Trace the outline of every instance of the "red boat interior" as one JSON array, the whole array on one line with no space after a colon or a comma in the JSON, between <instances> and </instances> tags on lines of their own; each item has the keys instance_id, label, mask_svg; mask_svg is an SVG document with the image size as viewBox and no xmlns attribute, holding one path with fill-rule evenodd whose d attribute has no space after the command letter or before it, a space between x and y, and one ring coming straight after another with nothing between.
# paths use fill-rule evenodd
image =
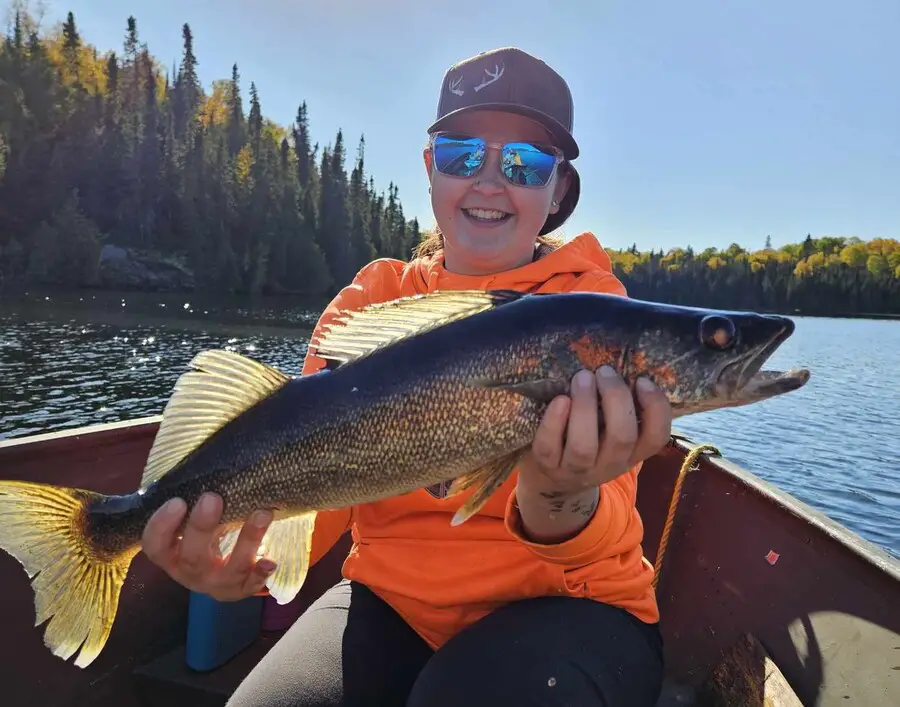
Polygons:
<instances>
[{"instance_id":1,"label":"red boat interior","mask_svg":"<svg viewBox=\"0 0 900 707\"><path fill-rule=\"evenodd\" d=\"M655 563L667 517L671 519L658 588L666 647L668 680L664 704L703 704L727 653L748 633L759 641L800 701L771 704L900 705L900 562L803 504L705 449L679 478L692 442L676 438L662 453L647 462L641 475L639 505L645 525L645 555ZM249 645L213 670L197 671L187 666L186 649L190 594L139 554L128 576L109 643L94 664L83 670L54 657L42 644L43 627L35 628L33 597L26 574L13 558L0 552L0 623L3 627L0 655L4 706L177 705L223 705L232 690L281 634L255 630ZM0 477L38 481L122 494L136 489L159 418L151 418L0 442ZM348 535L312 570L298 600L302 609L336 581L349 546ZM669 512L677 485L677 508Z\"/></svg>"}]
</instances>

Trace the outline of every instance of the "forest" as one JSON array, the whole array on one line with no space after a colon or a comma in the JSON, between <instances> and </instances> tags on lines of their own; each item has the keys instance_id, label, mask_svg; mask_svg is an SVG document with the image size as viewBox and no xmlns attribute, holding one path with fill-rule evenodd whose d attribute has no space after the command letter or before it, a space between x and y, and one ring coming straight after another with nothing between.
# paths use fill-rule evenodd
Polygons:
<instances>
[{"instance_id":1,"label":"forest","mask_svg":"<svg viewBox=\"0 0 900 707\"><path fill-rule=\"evenodd\" d=\"M631 297L690 305L822 316L877 315L900 315L900 242L894 239L879 238L866 241L853 237L814 237L808 233L803 241L772 249L768 236L764 249L749 251L734 243L724 250L709 248L697 253L690 247L643 253L636 248L609 251L616 272L626 286Z\"/></svg>"},{"instance_id":2,"label":"forest","mask_svg":"<svg viewBox=\"0 0 900 707\"><path fill-rule=\"evenodd\" d=\"M140 38L136 18L124 21L122 49L102 51L83 40L72 12L61 24L43 30L20 1L0 45L0 287L36 283L61 287L120 287L193 289L225 293L329 295L351 280L360 267L378 257L408 259L422 235L417 219L406 219L396 185L379 188L365 169L365 136L351 156L341 130L324 146L312 139L308 106L300 99L294 123L284 127L265 117L255 83L249 82L246 107L240 69L234 64L230 78L215 79L207 90L200 82L190 26L182 26L183 50L178 66L163 68ZM886 238L861 239L810 235L797 243L750 252L737 244L696 252L688 246L661 251L609 250L615 270L633 297L695 305L830 315L900 314L900 241Z\"/></svg>"},{"instance_id":3,"label":"forest","mask_svg":"<svg viewBox=\"0 0 900 707\"><path fill-rule=\"evenodd\" d=\"M348 175L346 141L340 130L327 146L312 142L306 102L299 102L295 123L287 128L266 118L254 82L250 83L245 107L239 67L235 64L230 78L213 81L209 91L200 84L191 28L183 25L183 52L179 67L166 71L141 42L136 18L127 18L121 52L101 53L82 38L71 12L62 25L40 33L33 18L20 7L3 41L0 58L0 272L4 278L71 286L102 285L101 251L105 245L140 255L146 264L160 258L175 272L189 272L191 285L204 290L245 293L327 293L349 281L361 266L377 257L403 257L420 238L417 221L405 219L396 186L390 182L386 194L365 171L363 137Z\"/></svg>"}]
</instances>

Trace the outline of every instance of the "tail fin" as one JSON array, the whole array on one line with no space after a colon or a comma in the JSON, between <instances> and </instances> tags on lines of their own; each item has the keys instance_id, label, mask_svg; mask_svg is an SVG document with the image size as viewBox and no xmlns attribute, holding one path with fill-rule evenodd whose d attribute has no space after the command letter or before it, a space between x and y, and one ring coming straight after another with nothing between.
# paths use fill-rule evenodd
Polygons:
<instances>
[{"instance_id":1,"label":"tail fin","mask_svg":"<svg viewBox=\"0 0 900 707\"><path fill-rule=\"evenodd\" d=\"M116 613L119 597L131 562L139 547L112 554L97 547L86 534L88 506L104 496L92 492L33 483L0 481L0 547L18 560L32 579L37 626L50 619L44 634L44 642L54 655L66 660L80 650L74 665L84 668L98 656L108 639Z\"/></svg>"}]
</instances>

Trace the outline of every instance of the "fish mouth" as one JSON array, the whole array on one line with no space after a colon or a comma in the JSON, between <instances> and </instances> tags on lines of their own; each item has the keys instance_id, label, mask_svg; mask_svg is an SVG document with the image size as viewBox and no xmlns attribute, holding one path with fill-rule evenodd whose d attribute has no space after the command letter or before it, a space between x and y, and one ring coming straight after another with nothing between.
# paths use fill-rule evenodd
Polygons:
<instances>
[{"instance_id":1,"label":"fish mouth","mask_svg":"<svg viewBox=\"0 0 900 707\"><path fill-rule=\"evenodd\" d=\"M763 345L754 349L739 357L725 363L721 370L717 380L716 387L720 395L728 401L730 405L742 405L763 400L796 390L804 386L810 378L810 370L803 368L792 368L786 371L762 370L762 366L771 356L794 332L794 323L789 321Z\"/></svg>"},{"instance_id":2,"label":"fish mouth","mask_svg":"<svg viewBox=\"0 0 900 707\"><path fill-rule=\"evenodd\" d=\"M753 402L769 398L796 390L804 386L810 378L810 372L803 368L793 368L786 371L759 371L751 377L737 393L737 398L742 402Z\"/></svg>"}]
</instances>

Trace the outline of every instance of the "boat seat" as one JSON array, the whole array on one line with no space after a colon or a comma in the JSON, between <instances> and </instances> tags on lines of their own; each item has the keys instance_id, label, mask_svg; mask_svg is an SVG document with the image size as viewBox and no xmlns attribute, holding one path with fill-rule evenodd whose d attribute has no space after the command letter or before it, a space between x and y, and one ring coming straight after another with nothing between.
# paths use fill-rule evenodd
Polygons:
<instances>
[{"instance_id":1,"label":"boat seat","mask_svg":"<svg viewBox=\"0 0 900 707\"><path fill-rule=\"evenodd\" d=\"M254 643L223 665L209 672L196 672L188 666L184 644L151 662L136 669L134 675L142 696L142 702L149 707L172 707L182 705L193 707L224 707L229 697L252 668L280 638L283 632L262 633Z\"/></svg>"}]
</instances>

